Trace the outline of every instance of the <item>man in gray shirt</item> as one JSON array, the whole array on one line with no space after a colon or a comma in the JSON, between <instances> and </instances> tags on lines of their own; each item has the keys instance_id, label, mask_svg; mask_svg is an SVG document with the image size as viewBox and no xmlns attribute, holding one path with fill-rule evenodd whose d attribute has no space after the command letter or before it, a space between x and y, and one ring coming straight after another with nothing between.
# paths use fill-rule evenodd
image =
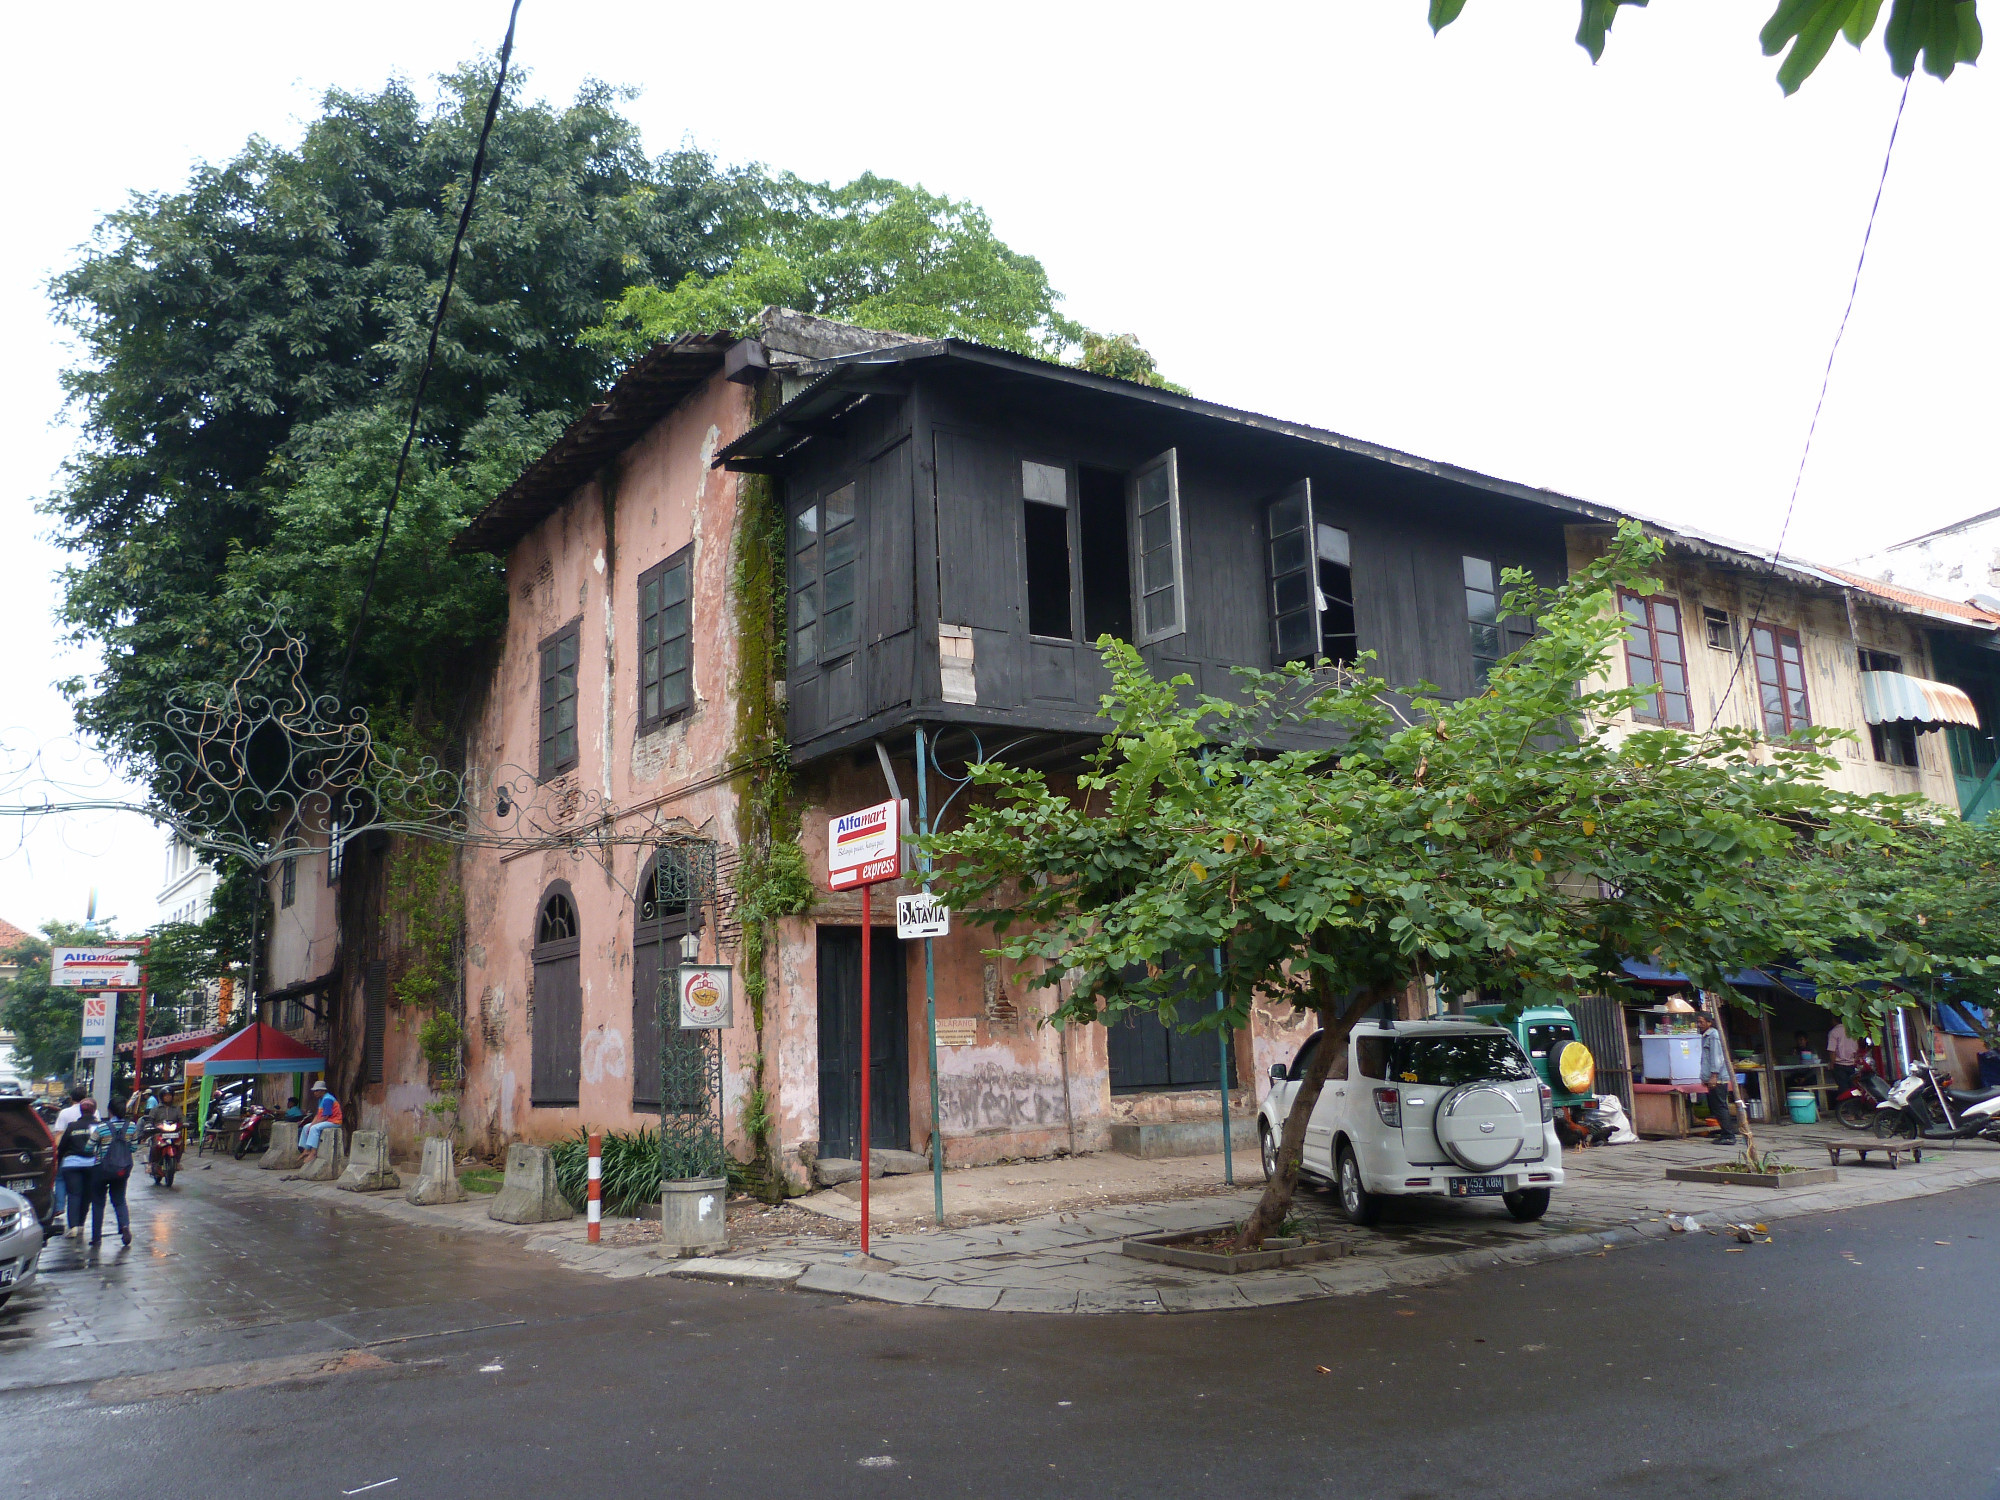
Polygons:
<instances>
[{"instance_id":1,"label":"man in gray shirt","mask_svg":"<svg viewBox=\"0 0 2000 1500\"><path fill-rule=\"evenodd\" d=\"M1707 1083L1707 1104L1719 1127L1717 1144L1734 1144L1737 1139L1734 1128L1734 1119L1729 1100L1735 1070L1721 1031L1711 1013L1703 1012L1697 1015L1696 1022L1700 1039L1700 1073Z\"/></svg>"}]
</instances>

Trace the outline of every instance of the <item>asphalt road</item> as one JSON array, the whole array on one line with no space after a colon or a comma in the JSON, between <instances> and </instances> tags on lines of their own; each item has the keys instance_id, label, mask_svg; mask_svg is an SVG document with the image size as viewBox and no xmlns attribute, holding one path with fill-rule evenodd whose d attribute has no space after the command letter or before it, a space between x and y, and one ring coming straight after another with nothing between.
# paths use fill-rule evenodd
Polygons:
<instances>
[{"instance_id":1,"label":"asphalt road","mask_svg":"<svg viewBox=\"0 0 2000 1500\"><path fill-rule=\"evenodd\" d=\"M1498 1268L1432 1288L1239 1313L1104 1318L925 1311L756 1288L580 1276L491 1238L408 1230L350 1210L205 1192L197 1175L171 1205L141 1187L140 1243L92 1262L63 1246L41 1291L0 1313L0 1491L32 1495L494 1497L714 1493L742 1496L1445 1496L1715 1495L2000 1497L1999 1187L1784 1223L1768 1246L1701 1236L1532 1268Z\"/></svg>"}]
</instances>

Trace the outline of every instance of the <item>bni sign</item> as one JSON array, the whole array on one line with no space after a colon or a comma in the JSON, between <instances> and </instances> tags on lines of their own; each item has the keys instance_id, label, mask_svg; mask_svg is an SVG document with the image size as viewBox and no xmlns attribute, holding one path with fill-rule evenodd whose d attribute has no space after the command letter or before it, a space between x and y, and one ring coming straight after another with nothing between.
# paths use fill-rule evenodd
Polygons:
<instances>
[{"instance_id":1,"label":"bni sign","mask_svg":"<svg viewBox=\"0 0 2000 1500\"><path fill-rule=\"evenodd\" d=\"M83 995L83 1009L80 1048L86 1053L101 1054L109 1050L116 1020L117 998L116 993Z\"/></svg>"},{"instance_id":2,"label":"bni sign","mask_svg":"<svg viewBox=\"0 0 2000 1500\"><path fill-rule=\"evenodd\" d=\"M831 890L855 888L898 878L901 872L900 804L892 800L829 819L828 841L828 883Z\"/></svg>"}]
</instances>

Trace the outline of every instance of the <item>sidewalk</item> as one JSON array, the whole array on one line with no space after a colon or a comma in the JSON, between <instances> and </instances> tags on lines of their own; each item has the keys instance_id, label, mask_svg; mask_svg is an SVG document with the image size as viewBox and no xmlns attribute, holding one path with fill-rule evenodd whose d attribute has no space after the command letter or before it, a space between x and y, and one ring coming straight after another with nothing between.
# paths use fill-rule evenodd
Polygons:
<instances>
[{"instance_id":1,"label":"sidewalk","mask_svg":"<svg viewBox=\"0 0 2000 1500\"><path fill-rule=\"evenodd\" d=\"M1723 1152L1691 1140L1650 1142L1566 1154L1568 1181L1541 1222L1517 1225L1496 1200L1392 1202L1376 1227L1358 1230L1340 1219L1328 1194L1302 1188L1294 1211L1321 1237L1341 1241L1347 1253L1305 1266L1231 1276L1167 1266L1120 1255L1118 1242L1129 1235L1196 1229L1239 1219L1258 1198L1257 1163L1238 1158L1239 1187L1223 1185L1221 1157L1145 1162L1110 1155L1003 1165L946 1173L947 1226L931 1225L932 1183L928 1174L871 1182L871 1255L858 1251L858 1184L827 1190L778 1208L731 1203L731 1249L709 1259L663 1260L657 1253L657 1226L633 1220L607 1221L600 1246L586 1244L584 1221L523 1227L496 1224L485 1216L490 1197L436 1207L409 1206L398 1194L345 1193L227 1162L231 1186L307 1195L406 1220L512 1236L570 1268L620 1278L671 1275L776 1285L902 1304L1026 1312L1176 1312L1280 1304L1431 1282L1484 1266L1594 1254L1668 1234L1667 1212L1694 1214L1705 1224L1748 1219L1772 1225L1801 1215L1846 1209L2000 1181L2000 1147L1979 1143L1927 1150L1923 1164L1841 1166L1838 1182L1785 1190L1668 1182L1666 1168L1710 1164ZM1781 1160L1799 1166L1826 1165L1824 1143L1866 1140L1837 1126L1768 1128L1759 1143Z\"/></svg>"}]
</instances>

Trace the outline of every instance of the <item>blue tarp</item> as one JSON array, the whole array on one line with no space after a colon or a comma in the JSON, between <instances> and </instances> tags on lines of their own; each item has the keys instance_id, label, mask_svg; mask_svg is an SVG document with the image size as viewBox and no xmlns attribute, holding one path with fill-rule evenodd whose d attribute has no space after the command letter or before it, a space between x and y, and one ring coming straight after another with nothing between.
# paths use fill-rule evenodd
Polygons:
<instances>
[{"instance_id":1,"label":"blue tarp","mask_svg":"<svg viewBox=\"0 0 2000 1500\"><path fill-rule=\"evenodd\" d=\"M1783 989L1802 998L1813 998L1817 993L1816 984L1800 975L1785 972L1780 979L1765 971L1752 969L1734 972L1726 976L1730 983L1740 988L1758 988ZM1687 974L1662 969L1633 959L1622 960L1623 970L1634 980L1645 983L1665 983L1694 984Z\"/></svg>"},{"instance_id":2,"label":"blue tarp","mask_svg":"<svg viewBox=\"0 0 2000 1500\"><path fill-rule=\"evenodd\" d=\"M1984 1020L1984 1013L1981 1008L1966 1002L1955 1002L1940 1001L1937 1006L1938 1028L1949 1035L1967 1037L1979 1037L1981 1033L1973 1020Z\"/></svg>"}]
</instances>

